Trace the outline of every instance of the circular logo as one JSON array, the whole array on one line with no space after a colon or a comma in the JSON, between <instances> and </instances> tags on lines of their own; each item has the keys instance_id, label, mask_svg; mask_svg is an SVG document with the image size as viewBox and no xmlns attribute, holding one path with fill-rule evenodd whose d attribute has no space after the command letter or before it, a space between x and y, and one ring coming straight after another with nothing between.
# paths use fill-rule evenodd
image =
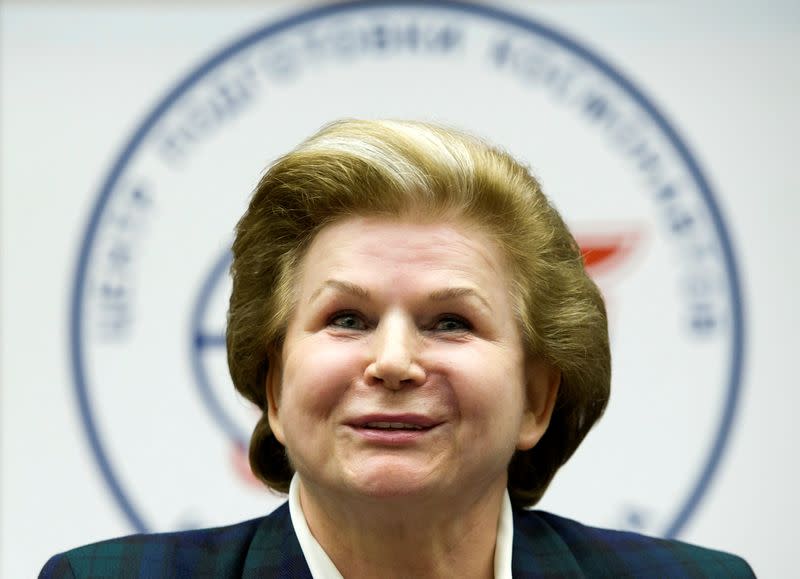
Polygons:
<instances>
[{"instance_id":1,"label":"circular logo","mask_svg":"<svg viewBox=\"0 0 800 579\"><path fill-rule=\"evenodd\" d=\"M208 526L264 514L283 499L264 491L248 470L245 447L259 412L236 395L226 371L224 329L229 283L227 271L232 230L263 167L324 124L341 117L421 118L468 129L500 144L530 165L580 241L587 267L604 292L609 310L614 366L611 403L605 417L555 479L540 507L591 523L675 537L684 527L706 492L723 453L737 407L743 350L743 314L738 278L730 241L707 180L675 129L637 87L596 54L566 36L534 20L485 6L443 2L358 2L320 7L258 29L213 56L178 83L137 128L110 170L93 209L78 262L72 303L71 344L76 389L85 428L102 475L131 525L139 531Z\"/></svg>"}]
</instances>

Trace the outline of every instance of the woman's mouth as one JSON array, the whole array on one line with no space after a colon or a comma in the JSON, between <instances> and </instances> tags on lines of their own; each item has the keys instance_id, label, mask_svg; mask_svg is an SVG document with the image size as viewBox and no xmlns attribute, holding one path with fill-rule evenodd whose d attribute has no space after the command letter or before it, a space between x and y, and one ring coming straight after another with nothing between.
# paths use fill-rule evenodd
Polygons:
<instances>
[{"instance_id":1,"label":"woman's mouth","mask_svg":"<svg viewBox=\"0 0 800 579\"><path fill-rule=\"evenodd\" d=\"M442 423L424 415L410 414L388 416L384 415L376 416L377 415L364 416L352 421L348 425L364 440L384 445L397 446L409 444L420 440Z\"/></svg>"},{"instance_id":2,"label":"woman's mouth","mask_svg":"<svg viewBox=\"0 0 800 579\"><path fill-rule=\"evenodd\" d=\"M363 428L377 429L382 430L422 430L426 428L417 424L398 422L369 422L363 425Z\"/></svg>"}]
</instances>

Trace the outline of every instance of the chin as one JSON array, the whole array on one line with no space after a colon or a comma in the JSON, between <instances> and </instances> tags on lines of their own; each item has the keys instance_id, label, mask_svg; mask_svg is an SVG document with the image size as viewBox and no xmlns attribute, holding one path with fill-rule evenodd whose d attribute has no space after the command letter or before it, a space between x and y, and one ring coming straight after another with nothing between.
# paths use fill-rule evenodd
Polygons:
<instances>
[{"instance_id":1,"label":"chin","mask_svg":"<svg viewBox=\"0 0 800 579\"><path fill-rule=\"evenodd\" d=\"M351 489L362 496L379 499L386 499L410 497L420 497L434 493L439 486L429 472L420 472L416 470L411 470L394 465L364 470L353 474L350 484Z\"/></svg>"}]
</instances>

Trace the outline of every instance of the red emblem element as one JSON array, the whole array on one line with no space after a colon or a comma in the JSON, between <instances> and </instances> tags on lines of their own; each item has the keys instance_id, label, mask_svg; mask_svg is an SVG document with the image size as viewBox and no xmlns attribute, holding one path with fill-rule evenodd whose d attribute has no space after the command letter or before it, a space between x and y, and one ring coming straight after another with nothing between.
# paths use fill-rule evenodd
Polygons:
<instances>
[{"instance_id":1,"label":"red emblem element","mask_svg":"<svg viewBox=\"0 0 800 579\"><path fill-rule=\"evenodd\" d=\"M632 228L626 231L611 233L576 234L575 238L580 248L586 270L593 278L617 270L627 262L639 244L642 236L638 230Z\"/></svg>"}]
</instances>

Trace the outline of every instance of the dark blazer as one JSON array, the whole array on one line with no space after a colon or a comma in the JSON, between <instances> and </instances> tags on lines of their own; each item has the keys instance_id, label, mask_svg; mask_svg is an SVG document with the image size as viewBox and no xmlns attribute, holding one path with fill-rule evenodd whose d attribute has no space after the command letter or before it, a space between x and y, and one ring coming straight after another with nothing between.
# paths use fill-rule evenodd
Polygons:
<instances>
[{"instance_id":1,"label":"dark blazer","mask_svg":"<svg viewBox=\"0 0 800 579\"><path fill-rule=\"evenodd\" d=\"M312 578L291 523L288 506L284 504L269 516L226 527L183 532L132 536L105 541L75 549L55 556L49 560L39 575L40 579L84 578L88 579L117 578L134 579L187 578ZM514 578L643 577L676 578L754 577L753 572L744 560L736 556L673 541L651 538L631 533L590 528L570 520L540 511L515 510L512 567Z\"/></svg>"}]
</instances>

